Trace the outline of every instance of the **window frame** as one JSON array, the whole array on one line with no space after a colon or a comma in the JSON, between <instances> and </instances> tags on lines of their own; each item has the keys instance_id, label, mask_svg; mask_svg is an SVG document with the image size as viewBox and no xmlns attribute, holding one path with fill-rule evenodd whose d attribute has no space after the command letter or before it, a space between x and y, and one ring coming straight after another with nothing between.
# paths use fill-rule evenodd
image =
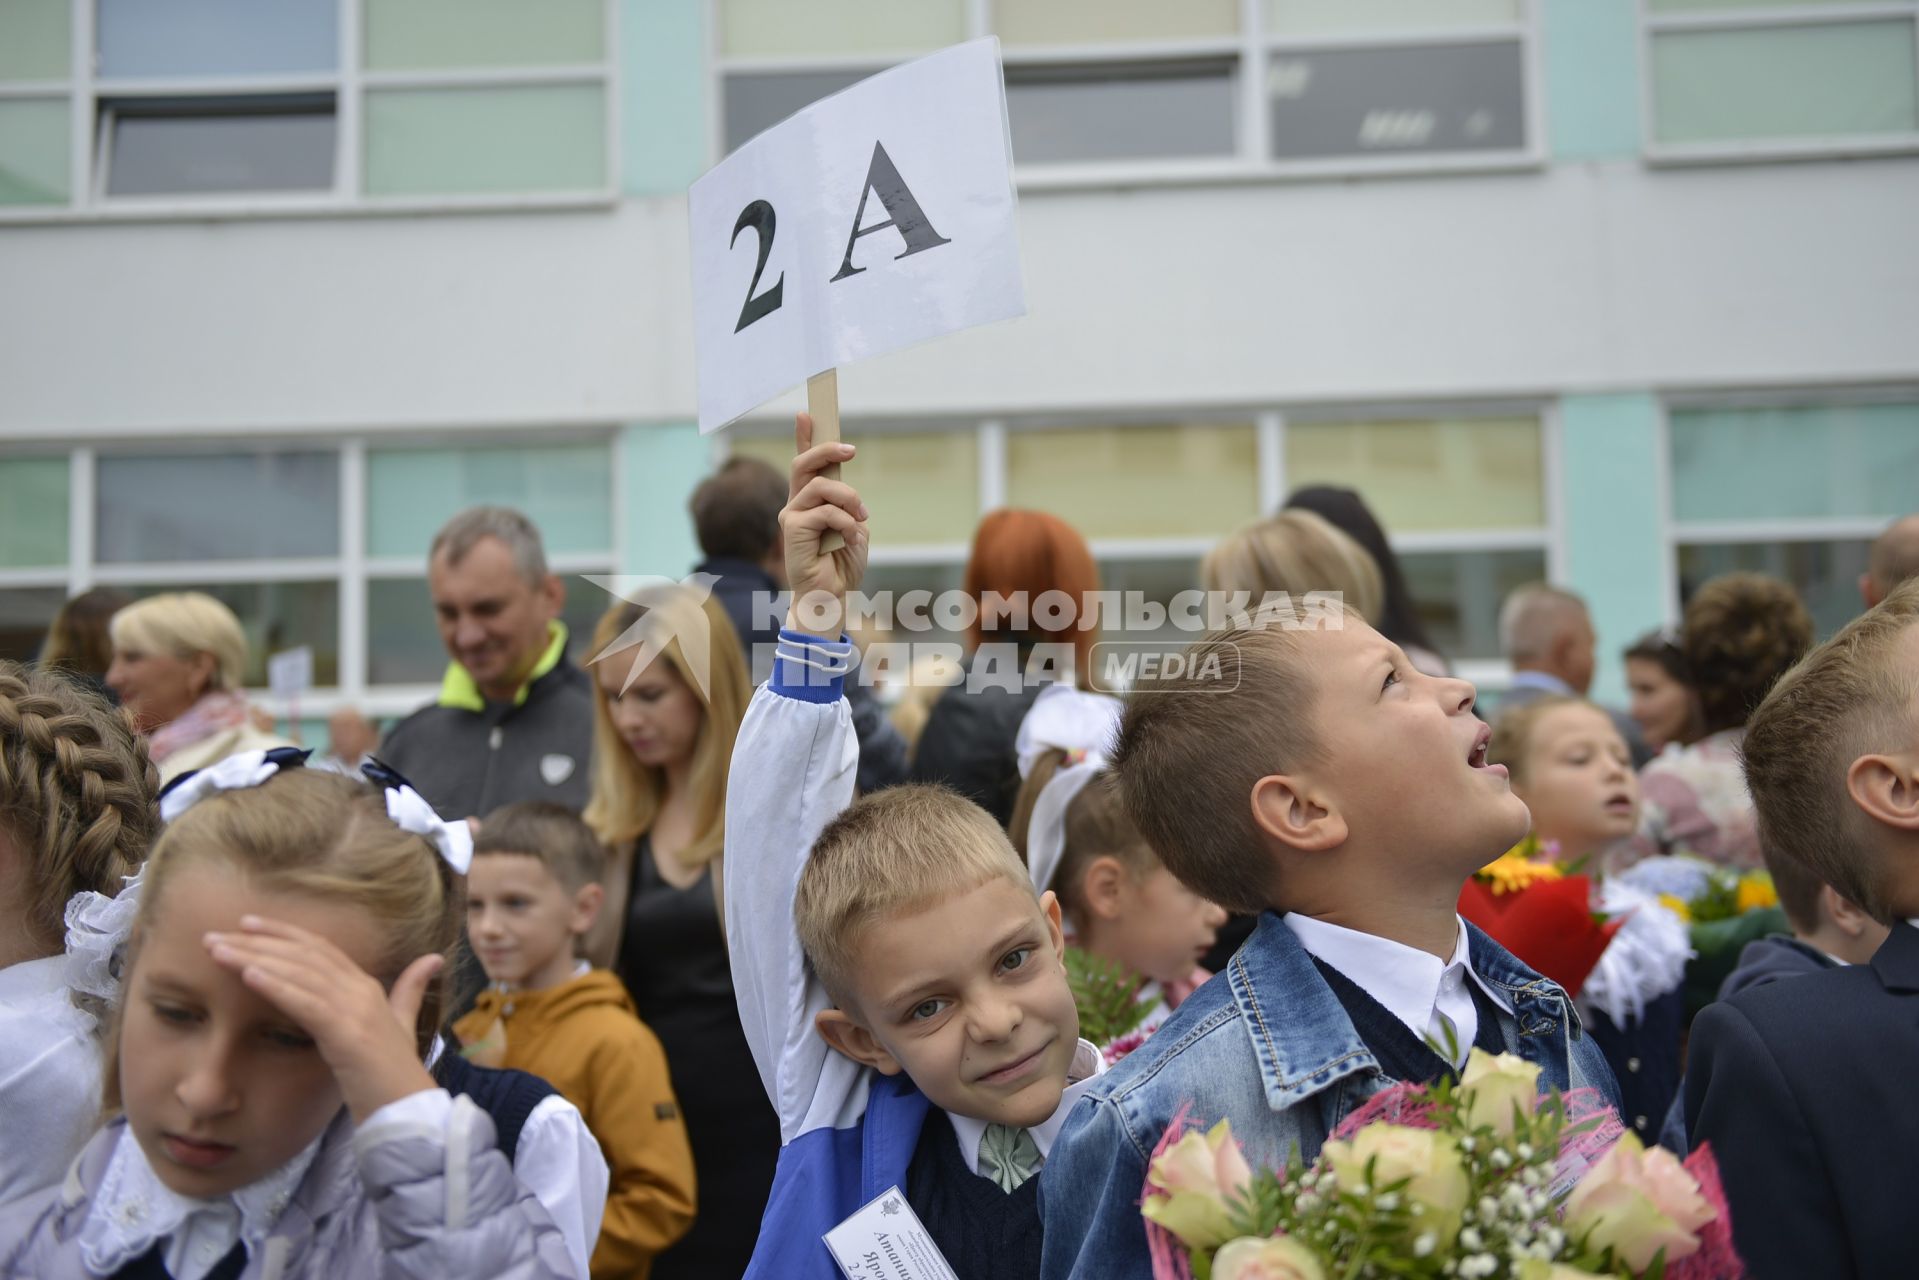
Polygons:
<instances>
[{"instance_id":1,"label":"window frame","mask_svg":"<svg viewBox=\"0 0 1919 1280\"><path fill-rule=\"evenodd\" d=\"M1268 34L1262 0L1239 0L1239 34L1176 40L1077 43L1001 49L1007 70L1079 62L1144 64L1223 56L1234 58L1232 79L1234 150L1228 155L1194 158L1014 165L1015 185L1028 191L1322 179L1520 172L1544 168L1549 161L1540 8L1541 0L1519 0L1522 15L1515 26L1473 26L1349 32L1307 37ZM1520 45L1526 146L1514 151L1376 154L1305 160L1279 160L1269 155L1267 65L1274 53L1409 47L1512 40ZM708 153L711 164L726 156L725 85L729 73L855 71L875 72L932 51L926 50L848 55L728 56L723 48L722 0L703 0L707 19ZM991 0L966 0L966 40L991 35Z\"/></svg>"},{"instance_id":2,"label":"window frame","mask_svg":"<svg viewBox=\"0 0 1919 1280\"><path fill-rule=\"evenodd\" d=\"M1913 23L1915 76L1919 78L1919 3L1914 0L1879 0L1865 3L1785 5L1673 14L1652 12L1650 0L1635 0L1638 22L1640 149L1645 163L1655 166L1683 166L1891 156L1919 152L1919 130L1893 135L1749 139L1687 143L1664 143L1657 139L1657 90L1653 68L1653 51L1658 35L1681 32L1744 31L1780 27L1799 28L1904 19Z\"/></svg>"},{"instance_id":3,"label":"window frame","mask_svg":"<svg viewBox=\"0 0 1919 1280\"><path fill-rule=\"evenodd\" d=\"M1854 385L1784 388L1753 391L1673 391L1660 396L1657 424L1657 509L1659 513L1665 624L1674 627L1683 616L1679 559L1682 547L1737 544L1756 545L1874 540L1907 511L1860 516L1693 521L1680 520L1675 515L1672 419L1675 413L1697 410L1773 409L1780 410L1812 410L1886 404L1919 404L1919 385L1892 384L1877 386Z\"/></svg>"},{"instance_id":4,"label":"window frame","mask_svg":"<svg viewBox=\"0 0 1919 1280\"><path fill-rule=\"evenodd\" d=\"M1563 581L1567 563L1562 428L1557 399L1524 398L1447 401L1427 400L1290 407L1229 405L1189 406L1014 412L975 419L951 418L854 420L845 433L884 432L973 431L978 441L977 517L1007 504L1007 437L1014 432L1109 428L1254 424L1256 445L1257 510L1265 515L1277 511L1291 487L1284 462L1289 424L1527 416L1539 422L1544 523L1533 527L1425 531L1389 534L1392 547L1399 554L1539 551L1549 580ZM1088 538L1095 560L1199 559L1219 540L1214 536L1158 538ZM963 568L970 552L970 529L967 538L948 542L873 546L868 564L887 567ZM761 412L746 417L711 436L713 465L723 463L739 435L775 439L791 428L778 418ZM1511 663L1498 655L1449 656L1456 673L1485 688L1503 688L1511 680Z\"/></svg>"},{"instance_id":5,"label":"window frame","mask_svg":"<svg viewBox=\"0 0 1919 1280\"><path fill-rule=\"evenodd\" d=\"M332 216L374 216L485 211L602 208L616 204L622 187L620 0L600 0L604 17L604 57L599 62L529 67L379 71L364 67L364 0L338 0L339 65L327 72L218 77L102 78L95 74L96 0L70 0L72 18L69 71L64 79L0 84L0 99L64 98L69 104L70 143L67 203L0 206L0 224ZM604 94L604 181L597 187L563 191L386 196L364 192L365 96L384 90L538 87L597 84ZM122 98L215 98L284 93L334 93L335 146L332 187L325 191L106 196L112 102Z\"/></svg>"},{"instance_id":6,"label":"window frame","mask_svg":"<svg viewBox=\"0 0 1919 1280\"><path fill-rule=\"evenodd\" d=\"M178 439L118 438L66 448L48 444L9 445L7 458L63 456L68 459L68 561L63 565L0 569L0 589L62 586L70 597L98 585L330 582L337 590L337 681L313 689L298 701L301 719L323 718L341 707L356 707L376 720L405 714L438 697L439 683L369 684L368 588L373 580L421 580L426 571L426 547L415 557L372 557L366 550L368 454L380 448L415 447L456 449L475 446L537 447L573 443L604 444L608 451L609 531L615 545L587 551L549 554L549 569L566 579L569 591L590 589L578 579L583 574L613 575L621 572L619 538L624 522L622 486L616 483L620 426L611 423L577 429L326 435L302 434ZM158 449L173 455L275 452L325 452L338 456L340 540L335 556L206 561L106 562L95 558L96 474L100 458L119 454L152 455ZM248 688L248 698L277 718L286 718L290 707L263 688Z\"/></svg>"}]
</instances>

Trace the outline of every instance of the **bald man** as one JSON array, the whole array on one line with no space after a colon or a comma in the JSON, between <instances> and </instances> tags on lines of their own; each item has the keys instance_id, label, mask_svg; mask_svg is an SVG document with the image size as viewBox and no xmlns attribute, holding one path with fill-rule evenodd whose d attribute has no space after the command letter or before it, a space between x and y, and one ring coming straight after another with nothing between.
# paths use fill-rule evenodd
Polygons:
<instances>
[{"instance_id":1,"label":"bald man","mask_svg":"<svg viewBox=\"0 0 1919 1280\"><path fill-rule=\"evenodd\" d=\"M1516 588L1503 603L1499 618L1500 645L1515 669L1510 687L1496 706L1499 714L1545 695L1586 697L1595 673L1597 639L1586 604L1577 594L1541 582ZM1630 750L1635 771L1653 758L1639 725L1622 711L1604 707Z\"/></svg>"},{"instance_id":2,"label":"bald man","mask_svg":"<svg viewBox=\"0 0 1919 1280\"><path fill-rule=\"evenodd\" d=\"M1875 607L1900 583L1919 576L1919 513L1894 521L1873 543L1870 550L1867 572L1861 575L1858 583L1867 610Z\"/></svg>"}]
</instances>

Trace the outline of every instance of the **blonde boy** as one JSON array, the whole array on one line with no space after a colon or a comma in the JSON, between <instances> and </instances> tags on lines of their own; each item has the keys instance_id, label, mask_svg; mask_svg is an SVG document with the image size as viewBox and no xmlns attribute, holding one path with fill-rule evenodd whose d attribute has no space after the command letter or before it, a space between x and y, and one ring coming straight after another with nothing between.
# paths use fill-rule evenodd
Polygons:
<instances>
[{"instance_id":1,"label":"blonde boy","mask_svg":"<svg viewBox=\"0 0 1919 1280\"><path fill-rule=\"evenodd\" d=\"M647 1276L655 1256L687 1232L695 1215L695 1180L691 1154L660 1042L638 1017L621 980L578 959L580 942L598 914L602 891L597 879L604 856L595 838L572 812L558 805L530 802L504 806L485 817L468 877L468 937L491 985L454 1028L473 1061L520 1070L545 1079L577 1106L605 1155L611 1182L598 1242L589 1261L593 1280Z\"/></svg>"},{"instance_id":2,"label":"blonde boy","mask_svg":"<svg viewBox=\"0 0 1919 1280\"><path fill-rule=\"evenodd\" d=\"M1750 720L1742 752L1768 862L1789 860L1891 929L1869 963L1836 967L1743 991L1704 1010L1694 1024L1685 1100L1690 1140L1713 1146L1730 1200L1736 1242L1752 1277L1891 1277L1911 1275L1910 1188L1919 1182L1919 1116L1911 1092L1913 1063L1919 1062L1919 714L1919 579L1897 587L1876 607L1810 653L1773 688Z\"/></svg>"},{"instance_id":3,"label":"blonde boy","mask_svg":"<svg viewBox=\"0 0 1919 1280\"><path fill-rule=\"evenodd\" d=\"M1131 695L1113 762L1128 811L1169 870L1196 892L1235 911L1262 913L1255 931L1222 972L1191 996L1146 1044L1093 1084L1067 1121L1047 1171L1044 1191L1046 1280L1145 1280L1153 1274L1138 1205L1149 1153L1184 1106L1206 1124L1227 1117L1253 1161L1278 1167L1295 1148L1310 1161L1334 1125L1388 1081L1432 1079L1459 1068L1469 1047L1520 1053L1541 1067L1544 1084L1598 1087L1617 1105L1614 1079L1564 993L1458 917L1455 905L1467 876L1527 833L1530 814L1512 793L1505 769L1484 759L1491 731L1472 714L1472 685L1422 674L1400 650L1349 612L1325 630L1242 629L1209 635L1188 650L1188 673ZM1456 1044L1450 1062L1430 1045Z\"/></svg>"},{"instance_id":4,"label":"blonde boy","mask_svg":"<svg viewBox=\"0 0 1919 1280\"><path fill-rule=\"evenodd\" d=\"M1099 1052L1078 1039L1076 1012L1065 980L1059 908L1051 892L1039 896L1000 828L984 810L939 787L900 787L852 803L858 748L841 689L853 652L840 636L843 596L861 581L868 548L864 506L851 488L822 473L854 455L850 445L811 446L811 421L801 415L789 503L781 520L794 599L772 680L757 692L739 734L728 789L724 901L736 992L747 1037L781 1119L783 1149L749 1276L753 1280L838 1280L842 1272L821 1238L865 1205L897 1187L959 1276L1036 1277L1039 1259L1038 1169L1077 1084L1099 1070ZM827 528L845 535L846 547L828 557L818 547Z\"/></svg>"}]
</instances>

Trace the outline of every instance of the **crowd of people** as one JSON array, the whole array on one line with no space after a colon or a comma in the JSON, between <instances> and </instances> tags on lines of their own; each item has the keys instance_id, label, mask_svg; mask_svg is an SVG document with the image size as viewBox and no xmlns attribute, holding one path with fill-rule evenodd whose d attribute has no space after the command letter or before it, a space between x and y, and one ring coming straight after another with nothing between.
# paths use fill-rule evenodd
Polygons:
<instances>
[{"instance_id":1,"label":"crowd of people","mask_svg":"<svg viewBox=\"0 0 1919 1280\"><path fill-rule=\"evenodd\" d=\"M1256 1164L1313 1157L1343 1117L1388 1083L1455 1076L1472 1048L1526 1058L1554 1088L1595 1090L1645 1141L1717 1150L1740 1252L1753 1276L1897 1276L1911 1271L1895 1199L1919 1167L1919 1113L1904 1096L1918 978L1919 516L1896 522L1874 545L1858 618L1823 643L1789 584L1742 572L1695 585L1677 630L1651 632L1623 651L1630 707L1591 702L1599 644L1582 598L1545 582L1513 591L1497 618L1512 684L1483 699L1430 639L1387 535L1358 493L1315 485L1212 549L1194 587L1233 601L1331 599L1312 625L1269 625L1243 611L1191 639L1188 663L1142 695L1094 687L1091 627L1004 600L1093 599L1100 569L1083 536L1053 514L1004 509L980 522L964 577L966 658L943 678L877 690L849 633L871 546L853 446L814 443L802 414L791 473L735 457L692 495L700 576L612 601L589 638L570 635L537 527L515 510L483 506L456 514L425 549L431 601L449 661L437 698L384 730L341 708L323 755L299 750L245 695L246 633L210 595L89 592L68 602L36 665L0 669L0 1276L202 1279L339 1275L837 1278L825 1234L896 1187L957 1275L1112 1280L1154 1275L1139 1203L1153 1149L1179 1115L1226 1120ZM1588 867L1619 929L1581 991L1461 918L1461 887L1502 853ZM1678 862L1769 873L1790 931L1754 939L1703 1013L1683 998L1688 933L1651 884ZM1085 972L1128 993L1121 1024L1086 1006ZM1041 679L971 678L1003 661Z\"/></svg>"}]
</instances>

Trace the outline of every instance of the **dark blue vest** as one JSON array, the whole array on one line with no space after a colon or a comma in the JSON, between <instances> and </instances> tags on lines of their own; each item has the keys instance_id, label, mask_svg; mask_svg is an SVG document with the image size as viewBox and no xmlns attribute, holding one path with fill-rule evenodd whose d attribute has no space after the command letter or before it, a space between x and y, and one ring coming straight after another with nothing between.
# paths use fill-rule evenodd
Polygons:
<instances>
[{"instance_id":1,"label":"dark blue vest","mask_svg":"<svg viewBox=\"0 0 1919 1280\"><path fill-rule=\"evenodd\" d=\"M1039 1175L1033 1176L1011 1193L1003 1192L993 1180L970 1171L963 1160L951 1121L935 1108L927 1113L907 1172L907 1199L960 1280L1039 1280L1042 1230L1038 1204Z\"/></svg>"}]
</instances>

